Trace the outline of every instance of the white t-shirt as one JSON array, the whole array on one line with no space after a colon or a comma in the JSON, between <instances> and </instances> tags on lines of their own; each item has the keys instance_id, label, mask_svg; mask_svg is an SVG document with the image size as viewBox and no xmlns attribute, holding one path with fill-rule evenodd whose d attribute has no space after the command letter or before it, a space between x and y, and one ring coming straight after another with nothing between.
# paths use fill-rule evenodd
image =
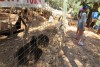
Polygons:
<instances>
[{"instance_id":1,"label":"white t-shirt","mask_svg":"<svg viewBox=\"0 0 100 67\"><path fill-rule=\"evenodd\" d=\"M87 19L87 15L84 11L84 13L82 13L81 17L81 21L84 23L86 23Z\"/></svg>"},{"instance_id":2,"label":"white t-shirt","mask_svg":"<svg viewBox=\"0 0 100 67\"><path fill-rule=\"evenodd\" d=\"M83 23L86 23L87 19L87 15L84 11L84 13L82 13L81 18L79 21Z\"/></svg>"},{"instance_id":3,"label":"white t-shirt","mask_svg":"<svg viewBox=\"0 0 100 67\"><path fill-rule=\"evenodd\" d=\"M86 24L87 19L87 15L84 11L84 13L82 13L81 18L80 17L78 25L80 28L84 28L85 23Z\"/></svg>"}]
</instances>

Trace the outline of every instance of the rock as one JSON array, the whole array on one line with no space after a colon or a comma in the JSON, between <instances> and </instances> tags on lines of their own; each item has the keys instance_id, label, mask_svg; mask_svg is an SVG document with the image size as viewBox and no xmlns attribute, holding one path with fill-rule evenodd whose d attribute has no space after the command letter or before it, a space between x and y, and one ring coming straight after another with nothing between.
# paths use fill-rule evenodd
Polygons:
<instances>
[{"instance_id":1,"label":"rock","mask_svg":"<svg viewBox=\"0 0 100 67\"><path fill-rule=\"evenodd\" d=\"M63 56L64 54L65 53L61 50L60 49L59 56Z\"/></svg>"}]
</instances>

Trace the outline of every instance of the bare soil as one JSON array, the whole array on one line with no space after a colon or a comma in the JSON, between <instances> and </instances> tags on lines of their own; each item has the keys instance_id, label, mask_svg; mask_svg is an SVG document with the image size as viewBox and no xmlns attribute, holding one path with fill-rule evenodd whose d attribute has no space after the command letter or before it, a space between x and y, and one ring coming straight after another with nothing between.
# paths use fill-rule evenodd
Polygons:
<instances>
[{"instance_id":1,"label":"bare soil","mask_svg":"<svg viewBox=\"0 0 100 67\"><path fill-rule=\"evenodd\" d=\"M33 64L31 60L28 65L22 66L25 67L100 67L100 36L96 34L96 33L86 29L85 34L84 32L83 40L84 46L80 46L77 44L77 40L75 38L76 31L76 27L74 26L69 26L67 30L66 29L66 34L64 35L60 34L59 31L58 32L56 28L57 22L57 21L52 22L54 23L42 22L37 21L39 22L34 21L32 24L32 26L29 31L29 36L27 36L28 39L26 40L22 38L23 36L23 32L18 34L18 37L7 37L9 38L2 36L4 37L0 37L0 67L16 67L16 63L19 61L15 60L14 55L15 53L19 48L20 47L27 43L31 38L31 36L35 35L37 36L42 33L48 35L48 36L50 40L49 46L48 47L44 49L45 48L41 48L43 49L43 54L37 63L38 64ZM36 20L38 20L37 18ZM20 67L22 67L21 65Z\"/></svg>"}]
</instances>

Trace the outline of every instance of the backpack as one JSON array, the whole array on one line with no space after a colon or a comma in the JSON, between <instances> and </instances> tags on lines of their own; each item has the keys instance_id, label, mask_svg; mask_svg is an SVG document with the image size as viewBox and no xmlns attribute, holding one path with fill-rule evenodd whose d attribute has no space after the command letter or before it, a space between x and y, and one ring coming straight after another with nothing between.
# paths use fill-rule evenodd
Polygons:
<instances>
[{"instance_id":1,"label":"backpack","mask_svg":"<svg viewBox=\"0 0 100 67\"><path fill-rule=\"evenodd\" d=\"M92 12L92 19L98 19L99 15L99 12Z\"/></svg>"}]
</instances>

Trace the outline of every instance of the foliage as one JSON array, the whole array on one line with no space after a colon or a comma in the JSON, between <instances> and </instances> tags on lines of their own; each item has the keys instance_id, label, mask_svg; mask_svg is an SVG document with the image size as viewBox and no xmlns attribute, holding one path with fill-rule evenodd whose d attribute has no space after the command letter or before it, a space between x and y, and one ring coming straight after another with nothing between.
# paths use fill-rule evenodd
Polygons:
<instances>
[{"instance_id":1,"label":"foliage","mask_svg":"<svg viewBox=\"0 0 100 67\"><path fill-rule=\"evenodd\" d=\"M63 0L45 0L50 6L56 9L61 9L63 6Z\"/></svg>"},{"instance_id":2,"label":"foliage","mask_svg":"<svg viewBox=\"0 0 100 67\"><path fill-rule=\"evenodd\" d=\"M79 10L83 5L82 0L68 0L67 5L66 3L67 7L67 10L73 9L74 16L76 16ZM63 4L64 0L44 0L49 3L50 6L56 9L60 9L63 8ZM91 8L92 10L94 2L99 2L100 0L83 0L85 4L88 4L90 10Z\"/></svg>"},{"instance_id":3,"label":"foliage","mask_svg":"<svg viewBox=\"0 0 100 67\"><path fill-rule=\"evenodd\" d=\"M74 16L76 16L78 12L81 7L81 5L80 7L81 1L77 0L70 0L72 1L68 1L68 11L70 8L74 8L73 9Z\"/></svg>"}]
</instances>

